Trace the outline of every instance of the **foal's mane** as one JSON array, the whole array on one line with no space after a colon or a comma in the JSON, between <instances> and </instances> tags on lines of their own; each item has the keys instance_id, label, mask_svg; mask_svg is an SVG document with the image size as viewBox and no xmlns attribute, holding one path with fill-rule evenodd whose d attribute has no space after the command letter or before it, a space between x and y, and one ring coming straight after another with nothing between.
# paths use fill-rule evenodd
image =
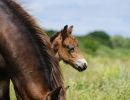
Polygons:
<instances>
[{"instance_id":1,"label":"foal's mane","mask_svg":"<svg viewBox=\"0 0 130 100\"><path fill-rule=\"evenodd\" d=\"M33 16L31 16L17 3L13 0L2 0L8 7L14 15L18 17L16 18L20 18L19 19L29 31L32 35L36 41L40 50L41 55L46 63L46 70L48 70L48 73L50 77L49 84L48 84L51 90L63 85L62 75L59 68L60 68L58 62L56 58L50 54L50 44L49 39L45 32L40 28L32 17Z\"/></svg>"}]
</instances>

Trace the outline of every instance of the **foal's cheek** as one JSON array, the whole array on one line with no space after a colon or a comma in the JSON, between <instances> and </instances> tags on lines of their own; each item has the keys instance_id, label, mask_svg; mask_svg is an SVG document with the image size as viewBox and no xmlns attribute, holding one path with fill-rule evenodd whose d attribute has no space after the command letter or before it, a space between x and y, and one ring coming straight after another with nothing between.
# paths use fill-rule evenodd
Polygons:
<instances>
[{"instance_id":1,"label":"foal's cheek","mask_svg":"<svg viewBox=\"0 0 130 100\"><path fill-rule=\"evenodd\" d=\"M68 54L66 50L62 47L60 47L62 48L58 51L63 59L68 59Z\"/></svg>"}]
</instances>

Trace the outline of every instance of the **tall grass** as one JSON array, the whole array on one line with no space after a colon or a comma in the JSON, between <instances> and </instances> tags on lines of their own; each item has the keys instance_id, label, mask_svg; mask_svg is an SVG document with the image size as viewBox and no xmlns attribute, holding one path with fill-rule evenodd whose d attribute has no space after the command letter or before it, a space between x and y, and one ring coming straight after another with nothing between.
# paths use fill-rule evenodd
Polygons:
<instances>
[{"instance_id":1,"label":"tall grass","mask_svg":"<svg viewBox=\"0 0 130 100\"><path fill-rule=\"evenodd\" d=\"M130 100L130 64L129 59L120 59L122 58L111 59L111 57L101 57L101 56L93 58L94 57L88 56L89 66L87 70L87 71L80 73L76 71L72 68L69 66L62 63L61 63L63 70L66 85L69 85L70 87L67 92L67 100Z\"/></svg>"}]
</instances>

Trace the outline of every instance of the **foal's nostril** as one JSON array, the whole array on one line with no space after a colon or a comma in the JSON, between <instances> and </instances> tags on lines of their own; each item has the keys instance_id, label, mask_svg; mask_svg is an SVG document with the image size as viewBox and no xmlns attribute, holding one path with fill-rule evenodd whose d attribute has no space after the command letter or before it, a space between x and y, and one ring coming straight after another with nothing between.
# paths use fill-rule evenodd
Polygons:
<instances>
[{"instance_id":1,"label":"foal's nostril","mask_svg":"<svg viewBox=\"0 0 130 100\"><path fill-rule=\"evenodd\" d=\"M86 63L85 63L82 68L82 72L83 71L87 69L87 67Z\"/></svg>"},{"instance_id":2,"label":"foal's nostril","mask_svg":"<svg viewBox=\"0 0 130 100\"><path fill-rule=\"evenodd\" d=\"M78 65L78 70L80 71L84 70L79 66Z\"/></svg>"},{"instance_id":3,"label":"foal's nostril","mask_svg":"<svg viewBox=\"0 0 130 100\"><path fill-rule=\"evenodd\" d=\"M81 66L78 66L78 71L82 72L83 71L87 69L87 67L86 63Z\"/></svg>"},{"instance_id":4,"label":"foal's nostril","mask_svg":"<svg viewBox=\"0 0 130 100\"><path fill-rule=\"evenodd\" d=\"M82 66L86 69L88 66L86 64L86 63Z\"/></svg>"}]
</instances>

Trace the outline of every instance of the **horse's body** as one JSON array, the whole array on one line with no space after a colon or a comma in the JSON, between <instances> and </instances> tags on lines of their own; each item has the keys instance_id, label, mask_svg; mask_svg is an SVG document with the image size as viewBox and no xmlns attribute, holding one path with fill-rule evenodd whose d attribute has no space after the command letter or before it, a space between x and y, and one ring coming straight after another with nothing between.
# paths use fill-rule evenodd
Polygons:
<instances>
[{"instance_id":1,"label":"horse's body","mask_svg":"<svg viewBox=\"0 0 130 100\"><path fill-rule=\"evenodd\" d=\"M87 64L85 60L81 54L79 48L78 49L78 44L74 37L71 35L72 31L72 25L70 28L66 27L65 26L63 30L59 32L50 39L51 41L51 43L52 51L53 49L55 56L60 60L58 61L62 60L68 63L78 70L81 71L85 70ZM2 76L2 80L0 77L0 83L1 83L0 87L2 92L0 92L0 96L1 98L6 97L4 98L9 98L9 80L10 78L8 74L9 73L8 70L9 68L6 66L10 66L5 63L4 59L1 54L0 57L0 71L3 73L0 73L0 76ZM42 34L42 41L44 42L49 41L44 38L45 36L46 38L45 34ZM67 48L67 46L71 47L72 48ZM71 49L72 53L71 53L69 49ZM77 60L77 65L76 63ZM48 42L47 44L49 44ZM65 42L66 41L68 42ZM48 46L49 48L49 45Z\"/></svg>"},{"instance_id":2,"label":"horse's body","mask_svg":"<svg viewBox=\"0 0 130 100\"><path fill-rule=\"evenodd\" d=\"M18 4L11 0L0 0L0 25L1 23L0 32L0 45L1 61L5 60L4 61L3 65L6 65L4 66L0 65L0 72L3 71L0 74L2 77L0 80L0 89L1 87L0 94L0 99L4 100L8 100L8 87L6 90L4 87L5 84L6 88L9 84L9 79L11 79L14 85L14 86L18 99L27 100L44 100L48 98L48 93L49 93L53 90L59 87L64 88L60 71L59 70L58 62L56 60L53 56L51 56L48 46L49 43L46 37L46 35L44 35L44 41L41 41L41 35L42 31L41 30L36 24L32 18L21 8ZM52 99L55 100L63 100L65 99L64 94L58 98L60 99ZM4 97L4 95L7 95L7 98ZM4 90L1 92L2 88Z\"/></svg>"}]
</instances>

